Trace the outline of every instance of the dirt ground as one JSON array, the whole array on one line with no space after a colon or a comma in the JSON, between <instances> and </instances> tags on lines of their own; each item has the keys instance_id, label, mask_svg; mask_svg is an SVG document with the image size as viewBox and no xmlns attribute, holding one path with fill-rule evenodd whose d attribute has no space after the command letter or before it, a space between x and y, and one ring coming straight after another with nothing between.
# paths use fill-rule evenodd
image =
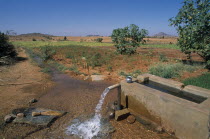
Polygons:
<instances>
[{"instance_id":1,"label":"dirt ground","mask_svg":"<svg viewBox=\"0 0 210 139\"><path fill-rule=\"evenodd\" d=\"M49 138L54 139L61 138L71 138L71 136L67 136L65 133L66 128L69 126L70 121L79 116L85 114L89 115L94 113L94 109L97 103L102 92L105 88L114 83L106 82L92 82L84 81L72 78L64 74L56 73L51 77L47 74L40 72L41 69L31 62L27 57L27 56L22 49L19 53L19 57L22 57L22 60L12 66L4 67L0 67L0 125L0 138L5 139L30 138L38 139ZM10 113L14 109L29 107L35 107L50 108L50 109L66 111L68 113L55 121L50 127L42 129L42 130L38 127L31 126L23 124L15 124L11 123L6 125L4 125L3 119L5 115ZM133 124L128 124L125 120L118 122L112 120L111 123L115 127L116 131L110 136L113 138L138 138L147 139L174 138L166 134L160 134L146 129L144 126L137 122ZM116 90L112 90L107 96L104 103L103 110L104 115L106 115L106 109L107 105L115 100L117 95ZM32 105L28 103L32 98L38 99L38 102Z\"/></svg>"}]
</instances>

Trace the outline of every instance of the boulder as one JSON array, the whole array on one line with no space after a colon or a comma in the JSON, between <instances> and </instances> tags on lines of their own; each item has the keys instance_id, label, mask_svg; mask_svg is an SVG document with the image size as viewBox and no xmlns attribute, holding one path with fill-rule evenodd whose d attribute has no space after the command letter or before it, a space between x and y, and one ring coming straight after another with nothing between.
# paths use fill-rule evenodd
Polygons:
<instances>
[{"instance_id":1,"label":"boulder","mask_svg":"<svg viewBox=\"0 0 210 139\"><path fill-rule=\"evenodd\" d=\"M6 115L4 118L4 121L7 123L9 123L13 121L16 117L14 114L8 114L10 115Z\"/></svg>"},{"instance_id":2,"label":"boulder","mask_svg":"<svg viewBox=\"0 0 210 139\"><path fill-rule=\"evenodd\" d=\"M24 113L18 113L17 116L17 118L23 118L24 117Z\"/></svg>"},{"instance_id":3,"label":"boulder","mask_svg":"<svg viewBox=\"0 0 210 139\"><path fill-rule=\"evenodd\" d=\"M36 103L38 100L34 98L30 100L29 103Z\"/></svg>"},{"instance_id":4,"label":"boulder","mask_svg":"<svg viewBox=\"0 0 210 139\"><path fill-rule=\"evenodd\" d=\"M126 118L128 119L126 119L129 124L133 124L136 120L136 119L133 115L130 115Z\"/></svg>"},{"instance_id":5,"label":"boulder","mask_svg":"<svg viewBox=\"0 0 210 139\"><path fill-rule=\"evenodd\" d=\"M13 123L19 123L23 124L21 123L32 125L41 126L45 126L43 127L49 126L51 122L55 119L58 119L56 118L63 115L67 112L59 111L57 111L49 109L39 108L27 108L29 109L25 109L24 112L25 116L23 117L18 117L13 120Z\"/></svg>"}]
</instances>

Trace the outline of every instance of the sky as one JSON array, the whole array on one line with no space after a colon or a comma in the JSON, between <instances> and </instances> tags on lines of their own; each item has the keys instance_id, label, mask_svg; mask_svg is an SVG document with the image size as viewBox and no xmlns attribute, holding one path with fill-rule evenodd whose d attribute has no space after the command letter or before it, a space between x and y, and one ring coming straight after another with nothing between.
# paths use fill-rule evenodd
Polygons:
<instances>
[{"instance_id":1,"label":"sky","mask_svg":"<svg viewBox=\"0 0 210 139\"><path fill-rule=\"evenodd\" d=\"M36 32L54 35L67 36L75 36L98 35L107 36L111 35L113 29L120 28L134 24L138 25L142 29L146 29L149 31L149 35L153 35L157 33L162 32L173 35L177 35L176 31L174 27L169 26L169 18L176 16L178 12L182 5L183 0L0 0L0 31L13 30L18 34L32 33Z\"/></svg>"}]
</instances>

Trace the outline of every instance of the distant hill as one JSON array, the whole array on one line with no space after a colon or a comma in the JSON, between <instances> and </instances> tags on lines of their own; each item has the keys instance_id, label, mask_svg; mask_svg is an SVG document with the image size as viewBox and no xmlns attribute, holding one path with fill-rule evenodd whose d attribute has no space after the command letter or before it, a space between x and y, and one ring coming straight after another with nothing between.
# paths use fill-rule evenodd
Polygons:
<instances>
[{"instance_id":1,"label":"distant hill","mask_svg":"<svg viewBox=\"0 0 210 139\"><path fill-rule=\"evenodd\" d=\"M36 36L39 37L53 37L53 35L46 34L38 33L29 33L25 34L21 34L17 36L26 37Z\"/></svg>"},{"instance_id":2,"label":"distant hill","mask_svg":"<svg viewBox=\"0 0 210 139\"><path fill-rule=\"evenodd\" d=\"M155 37L175 37L177 36L170 35L163 32L161 32L152 36Z\"/></svg>"}]
</instances>

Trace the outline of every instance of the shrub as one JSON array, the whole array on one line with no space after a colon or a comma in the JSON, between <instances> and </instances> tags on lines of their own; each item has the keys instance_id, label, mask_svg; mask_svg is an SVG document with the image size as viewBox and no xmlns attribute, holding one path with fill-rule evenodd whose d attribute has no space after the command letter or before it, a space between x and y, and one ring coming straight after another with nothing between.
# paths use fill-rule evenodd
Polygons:
<instances>
[{"instance_id":1,"label":"shrub","mask_svg":"<svg viewBox=\"0 0 210 139\"><path fill-rule=\"evenodd\" d=\"M34 37L32 40L33 41L37 41Z\"/></svg>"},{"instance_id":2,"label":"shrub","mask_svg":"<svg viewBox=\"0 0 210 139\"><path fill-rule=\"evenodd\" d=\"M64 38L64 41L68 40L67 39L66 35Z\"/></svg>"},{"instance_id":3,"label":"shrub","mask_svg":"<svg viewBox=\"0 0 210 139\"><path fill-rule=\"evenodd\" d=\"M103 39L104 38L98 38L94 40L97 42L98 42L102 43Z\"/></svg>"},{"instance_id":4,"label":"shrub","mask_svg":"<svg viewBox=\"0 0 210 139\"><path fill-rule=\"evenodd\" d=\"M136 70L130 73L127 73L123 71L122 71L118 74L121 76L128 77L126 76L131 76L135 78L142 73L141 72L140 70Z\"/></svg>"},{"instance_id":5,"label":"shrub","mask_svg":"<svg viewBox=\"0 0 210 139\"><path fill-rule=\"evenodd\" d=\"M148 33L148 31L144 29L142 29L140 30L138 26L133 24L132 24L128 27L129 26L122 28L114 29L111 36L112 40L115 44L116 49L117 47L117 52L119 52L121 54L128 54L130 55L136 52L136 50L139 45L139 44Z\"/></svg>"},{"instance_id":6,"label":"shrub","mask_svg":"<svg viewBox=\"0 0 210 139\"><path fill-rule=\"evenodd\" d=\"M52 58L52 57L56 52L54 48L53 50L53 48L49 46L44 46L46 47L40 47L41 49L41 59L42 57L43 61L46 61Z\"/></svg>"},{"instance_id":7,"label":"shrub","mask_svg":"<svg viewBox=\"0 0 210 139\"><path fill-rule=\"evenodd\" d=\"M101 54L99 53L97 53L92 56L88 58L87 57L87 62L89 66L93 67L93 68L98 66L102 66L103 61L102 58Z\"/></svg>"},{"instance_id":8,"label":"shrub","mask_svg":"<svg viewBox=\"0 0 210 139\"><path fill-rule=\"evenodd\" d=\"M10 59L12 59L16 57L17 55L17 53L14 46L13 45L9 43L9 39L8 36L3 33L0 32L0 64L10 64Z\"/></svg>"},{"instance_id":9,"label":"shrub","mask_svg":"<svg viewBox=\"0 0 210 139\"><path fill-rule=\"evenodd\" d=\"M163 54L160 54L159 57L159 61L163 62L167 62L168 61L167 57Z\"/></svg>"},{"instance_id":10,"label":"shrub","mask_svg":"<svg viewBox=\"0 0 210 139\"><path fill-rule=\"evenodd\" d=\"M154 75L155 75L165 78L170 78L179 77L182 72L185 71L191 72L195 71L198 67L194 66L186 65L179 63L175 63L177 64L160 64L150 67L149 72L150 73Z\"/></svg>"}]
</instances>

